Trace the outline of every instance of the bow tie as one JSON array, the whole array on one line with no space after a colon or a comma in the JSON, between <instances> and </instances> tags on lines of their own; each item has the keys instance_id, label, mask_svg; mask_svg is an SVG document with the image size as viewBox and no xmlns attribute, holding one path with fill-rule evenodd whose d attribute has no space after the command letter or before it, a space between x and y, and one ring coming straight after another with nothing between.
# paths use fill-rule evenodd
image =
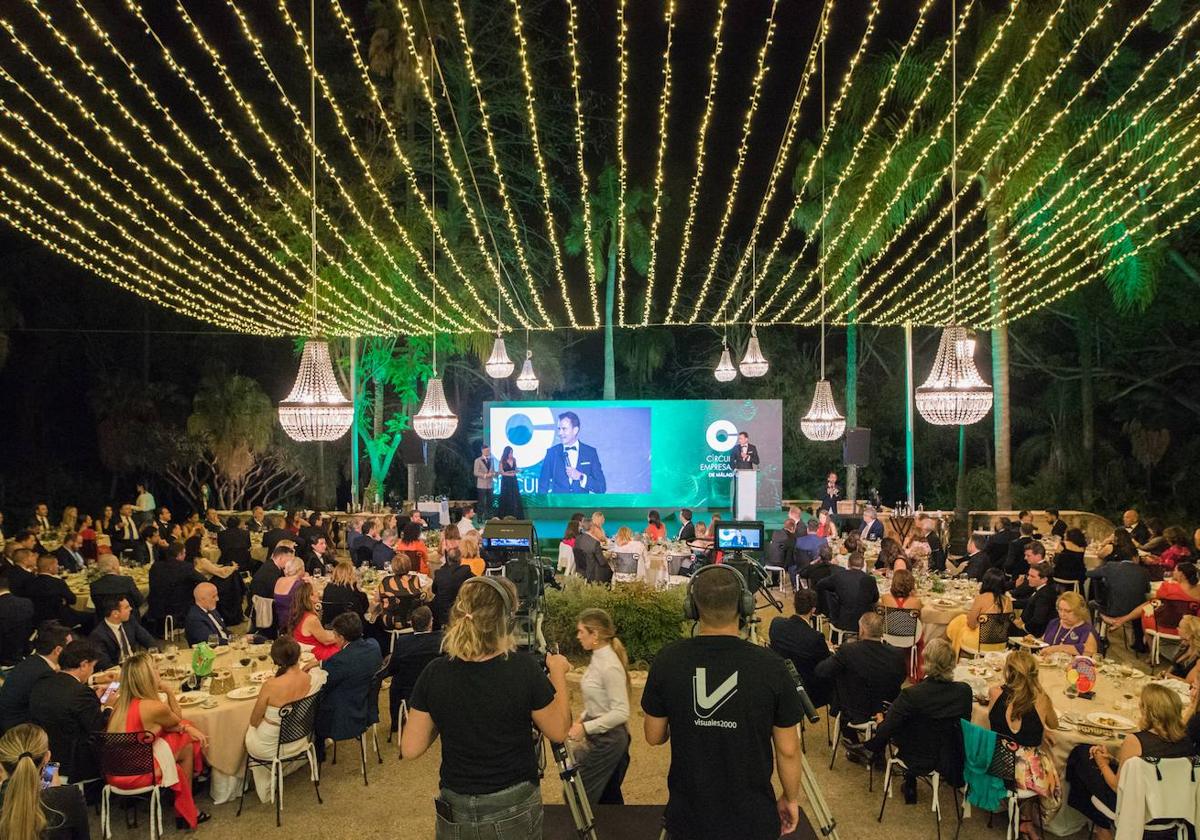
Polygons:
<instances>
[{"instance_id":1,"label":"bow tie","mask_svg":"<svg viewBox=\"0 0 1200 840\"><path fill-rule=\"evenodd\" d=\"M565 448L564 446L564 451L577 451L578 447L576 446L566 446Z\"/></svg>"}]
</instances>

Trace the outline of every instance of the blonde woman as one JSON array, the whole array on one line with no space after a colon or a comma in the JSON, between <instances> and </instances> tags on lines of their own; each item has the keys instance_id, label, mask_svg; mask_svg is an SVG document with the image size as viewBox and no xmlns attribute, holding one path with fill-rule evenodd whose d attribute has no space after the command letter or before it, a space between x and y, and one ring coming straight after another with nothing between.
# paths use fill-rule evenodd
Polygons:
<instances>
[{"instance_id":1,"label":"blonde woman","mask_svg":"<svg viewBox=\"0 0 1200 840\"><path fill-rule=\"evenodd\" d=\"M0 740L0 836L6 840L90 840L87 810L81 790L73 785L59 785L56 777L48 788L43 789L41 782L43 773L51 758L47 733L39 727L26 723L8 730Z\"/></svg>"},{"instance_id":2,"label":"blonde woman","mask_svg":"<svg viewBox=\"0 0 1200 840\"><path fill-rule=\"evenodd\" d=\"M991 688L988 712L989 726L997 735L1016 743L1015 778L1017 788L1034 792L1042 799L1047 810L1056 810L1061 797L1061 787L1058 772L1049 751L1043 747L1047 740L1047 731L1058 727L1058 719L1051 700L1039 683L1037 659L1027 651L1019 650L1008 654L1003 671L1003 685ZM1039 838L1032 820L1021 819L1020 831L1035 840Z\"/></svg>"},{"instance_id":3,"label":"blonde woman","mask_svg":"<svg viewBox=\"0 0 1200 840\"><path fill-rule=\"evenodd\" d=\"M1067 778L1070 790L1068 803L1086 816L1095 825L1095 836L1104 840L1111 840L1113 824L1111 820L1092 803L1099 800L1113 813L1117 808L1117 787L1120 767L1131 758L1140 757L1161 759L1190 757L1196 753L1196 745L1188 735L1183 720L1183 703L1174 691L1162 685L1151 683L1143 687L1140 699L1140 730L1125 736L1115 759L1105 746L1081 744L1073 749L1068 760Z\"/></svg>"},{"instance_id":4,"label":"blonde woman","mask_svg":"<svg viewBox=\"0 0 1200 840\"><path fill-rule=\"evenodd\" d=\"M469 567L474 575L478 576L483 574L486 568L486 564L480 554L480 536L478 531L473 531L464 535L460 543L461 563L465 566Z\"/></svg>"},{"instance_id":5,"label":"blonde woman","mask_svg":"<svg viewBox=\"0 0 1200 840\"><path fill-rule=\"evenodd\" d=\"M636 577L641 580L645 580L646 568L646 545L639 539L635 538L631 528L623 526L618 529L614 538L614 550L619 555L632 555L636 561ZM594 532L593 536L599 538Z\"/></svg>"},{"instance_id":6,"label":"blonde woman","mask_svg":"<svg viewBox=\"0 0 1200 840\"><path fill-rule=\"evenodd\" d=\"M1094 657L1098 648L1097 635L1089 620L1089 614L1086 603L1080 594L1072 591L1061 593L1057 601L1057 617L1050 621L1043 636L1043 641L1047 643L1047 647L1042 648L1039 653L1044 656L1055 653L1082 654Z\"/></svg>"},{"instance_id":7,"label":"blonde woman","mask_svg":"<svg viewBox=\"0 0 1200 840\"><path fill-rule=\"evenodd\" d=\"M581 612L577 619L577 638L583 650L592 655L581 682L584 709L568 732L568 737L575 749L577 765L589 800L593 805L599 801L615 772L628 754L630 739L629 729L631 684L628 669L628 658L610 615L602 609L590 608Z\"/></svg>"},{"instance_id":8,"label":"blonde woman","mask_svg":"<svg viewBox=\"0 0 1200 840\"><path fill-rule=\"evenodd\" d=\"M1198 684L1197 678L1200 674L1200 618L1190 615L1186 615L1180 619L1178 633L1181 639L1181 645L1173 661L1169 672L1170 676L1185 679L1194 686Z\"/></svg>"},{"instance_id":9,"label":"blonde woman","mask_svg":"<svg viewBox=\"0 0 1200 840\"><path fill-rule=\"evenodd\" d=\"M519 599L514 585L507 579L484 576L465 581L454 604L442 647L447 656L430 661L418 678L409 701L409 713L401 739L402 757L408 761L422 756L437 738L441 738L440 792L436 820L436 840L481 835L482 829L535 840L542 838L542 807L535 742L529 735L533 725L553 742L565 742L571 723L566 674L570 667L565 657L555 654L545 657L546 674L537 658L515 652L509 627Z\"/></svg>"},{"instance_id":10,"label":"blonde woman","mask_svg":"<svg viewBox=\"0 0 1200 840\"><path fill-rule=\"evenodd\" d=\"M78 510L76 506L70 505L64 508L57 530L62 534L71 533L75 531L78 520Z\"/></svg>"},{"instance_id":11,"label":"blonde woman","mask_svg":"<svg viewBox=\"0 0 1200 840\"><path fill-rule=\"evenodd\" d=\"M591 514L591 521L592 529L598 529L603 536L601 539L602 542L606 540L607 536L604 531L606 519L603 512L598 511Z\"/></svg>"},{"instance_id":12,"label":"blonde woman","mask_svg":"<svg viewBox=\"0 0 1200 840\"><path fill-rule=\"evenodd\" d=\"M151 732L155 737L153 744L157 775L162 785L175 791L174 805L177 827L194 829L199 823L209 821L210 815L197 809L192 794L193 774L203 771L202 749L209 743L207 737L183 716L173 690L162 681L149 653L140 652L126 659L121 668L119 695L107 728L110 733ZM140 788L152 782L148 777L109 777L106 783L123 788Z\"/></svg>"}]
</instances>

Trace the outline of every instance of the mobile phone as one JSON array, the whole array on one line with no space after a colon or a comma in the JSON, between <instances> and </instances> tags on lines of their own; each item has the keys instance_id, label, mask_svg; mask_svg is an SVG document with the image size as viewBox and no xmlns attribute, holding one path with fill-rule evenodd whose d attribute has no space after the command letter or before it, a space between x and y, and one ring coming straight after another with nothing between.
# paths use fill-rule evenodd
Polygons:
<instances>
[{"instance_id":1,"label":"mobile phone","mask_svg":"<svg viewBox=\"0 0 1200 840\"><path fill-rule=\"evenodd\" d=\"M59 762L49 762L43 769L42 773L41 788L46 789L52 786L60 768Z\"/></svg>"},{"instance_id":2,"label":"mobile phone","mask_svg":"<svg viewBox=\"0 0 1200 840\"><path fill-rule=\"evenodd\" d=\"M118 691L120 687L120 681L113 681L107 686L100 699L101 705L107 704L110 700Z\"/></svg>"},{"instance_id":3,"label":"mobile phone","mask_svg":"<svg viewBox=\"0 0 1200 840\"><path fill-rule=\"evenodd\" d=\"M434 800L436 814L445 821L452 824L455 822L453 816L453 811L449 803L440 797Z\"/></svg>"}]
</instances>

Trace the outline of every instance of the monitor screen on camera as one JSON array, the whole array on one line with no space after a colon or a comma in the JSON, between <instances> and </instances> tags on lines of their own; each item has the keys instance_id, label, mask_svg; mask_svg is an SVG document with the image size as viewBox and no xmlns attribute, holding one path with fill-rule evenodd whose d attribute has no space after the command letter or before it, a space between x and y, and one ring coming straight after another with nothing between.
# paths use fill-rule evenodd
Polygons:
<instances>
[{"instance_id":1,"label":"monitor screen on camera","mask_svg":"<svg viewBox=\"0 0 1200 840\"><path fill-rule=\"evenodd\" d=\"M719 550L726 551L757 551L763 548L764 527L762 522L729 522L720 524L717 528L715 547Z\"/></svg>"},{"instance_id":2,"label":"monitor screen on camera","mask_svg":"<svg viewBox=\"0 0 1200 840\"><path fill-rule=\"evenodd\" d=\"M526 537L485 537L483 541L485 548L514 549L522 549L527 550L531 548L532 542L530 538Z\"/></svg>"}]
</instances>

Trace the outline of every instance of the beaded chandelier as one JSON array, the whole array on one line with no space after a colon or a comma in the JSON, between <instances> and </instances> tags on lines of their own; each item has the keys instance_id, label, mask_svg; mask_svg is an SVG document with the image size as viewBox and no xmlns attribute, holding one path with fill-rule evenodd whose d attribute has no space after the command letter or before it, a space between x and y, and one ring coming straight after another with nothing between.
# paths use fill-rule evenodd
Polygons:
<instances>
[{"instance_id":1,"label":"beaded chandelier","mask_svg":"<svg viewBox=\"0 0 1200 840\"><path fill-rule=\"evenodd\" d=\"M756 378L764 376L768 371L769 365L761 351L756 331L756 325L752 325L750 337L743 358L739 364L740 373L749 378Z\"/></svg>"},{"instance_id":2,"label":"beaded chandelier","mask_svg":"<svg viewBox=\"0 0 1200 840\"><path fill-rule=\"evenodd\" d=\"M736 378L737 374L737 369L733 364L728 346L723 341L723 350L718 364L714 371L714 376L718 382L729 382Z\"/></svg>"},{"instance_id":3,"label":"beaded chandelier","mask_svg":"<svg viewBox=\"0 0 1200 840\"><path fill-rule=\"evenodd\" d=\"M511 376L515 368L515 364L508 356L504 339L497 330L497 336L494 342L491 355L485 364L485 370L490 377L496 379L503 379Z\"/></svg>"},{"instance_id":4,"label":"beaded chandelier","mask_svg":"<svg viewBox=\"0 0 1200 840\"><path fill-rule=\"evenodd\" d=\"M527 391L533 391L537 389L539 385L539 381L534 371L532 364L532 351L527 349L526 356L521 372L516 381L517 386L520 390Z\"/></svg>"}]
</instances>

